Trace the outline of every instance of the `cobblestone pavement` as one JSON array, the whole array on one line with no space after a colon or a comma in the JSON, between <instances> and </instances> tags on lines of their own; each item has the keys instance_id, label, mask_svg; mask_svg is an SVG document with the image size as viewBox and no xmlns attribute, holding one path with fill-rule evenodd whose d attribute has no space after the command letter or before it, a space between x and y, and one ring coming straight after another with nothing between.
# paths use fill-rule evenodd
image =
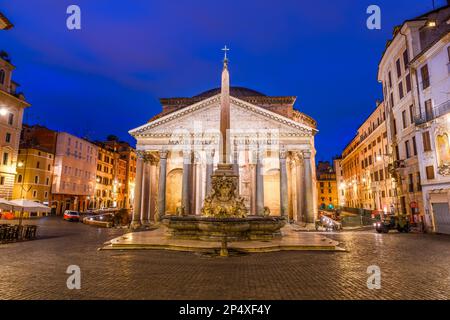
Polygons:
<instances>
[{"instance_id":1,"label":"cobblestone pavement","mask_svg":"<svg viewBox=\"0 0 450 320\"><path fill-rule=\"evenodd\" d=\"M201 254L161 251L97 251L104 242L125 232L117 229L99 229L79 223L65 222L58 218L45 218L28 223L38 223L40 240L0 245L0 299L7 299L450 299L450 237L442 235L402 234L397 233L377 234L371 231L359 231L328 234L331 238L341 241L347 252L283 252L237 255L225 258ZM378 265L382 271L381 290L368 290L366 284L368 276L366 272L368 265ZM66 288L67 267L74 264L81 267L81 290L70 290Z\"/></svg>"}]
</instances>

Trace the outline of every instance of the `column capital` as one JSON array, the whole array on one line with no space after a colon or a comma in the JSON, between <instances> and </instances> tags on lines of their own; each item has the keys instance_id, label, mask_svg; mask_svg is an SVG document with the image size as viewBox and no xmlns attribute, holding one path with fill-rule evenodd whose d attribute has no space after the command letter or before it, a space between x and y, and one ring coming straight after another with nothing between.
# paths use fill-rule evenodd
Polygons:
<instances>
[{"instance_id":1,"label":"column capital","mask_svg":"<svg viewBox=\"0 0 450 320\"><path fill-rule=\"evenodd\" d=\"M190 150L183 150L181 151L183 160L183 164L192 164L193 160L193 152Z\"/></svg>"},{"instance_id":2,"label":"column capital","mask_svg":"<svg viewBox=\"0 0 450 320\"><path fill-rule=\"evenodd\" d=\"M153 154L153 153L149 155L149 161L152 166L158 165L159 161L159 159L156 154Z\"/></svg>"},{"instance_id":3,"label":"column capital","mask_svg":"<svg viewBox=\"0 0 450 320\"><path fill-rule=\"evenodd\" d=\"M143 150L136 150L136 156L138 160L143 160L145 156L145 151Z\"/></svg>"},{"instance_id":4,"label":"column capital","mask_svg":"<svg viewBox=\"0 0 450 320\"><path fill-rule=\"evenodd\" d=\"M301 152L298 150L292 150L294 151L290 151L291 157L290 157L293 163L297 165L302 163L302 157L303 159Z\"/></svg>"},{"instance_id":5,"label":"column capital","mask_svg":"<svg viewBox=\"0 0 450 320\"><path fill-rule=\"evenodd\" d=\"M206 149L205 150L206 155L207 159L208 157L213 158L215 154L215 149L213 148L208 148Z\"/></svg>"},{"instance_id":6,"label":"column capital","mask_svg":"<svg viewBox=\"0 0 450 320\"><path fill-rule=\"evenodd\" d=\"M284 146L281 146L279 152L279 156L280 160L286 160L287 152Z\"/></svg>"},{"instance_id":7,"label":"column capital","mask_svg":"<svg viewBox=\"0 0 450 320\"><path fill-rule=\"evenodd\" d=\"M159 153L160 159L167 159L168 153L168 151L164 149L162 150L160 150Z\"/></svg>"},{"instance_id":8,"label":"column capital","mask_svg":"<svg viewBox=\"0 0 450 320\"><path fill-rule=\"evenodd\" d=\"M311 151L307 150L303 150L302 153L303 157L305 160L309 160L311 157Z\"/></svg>"}]
</instances>

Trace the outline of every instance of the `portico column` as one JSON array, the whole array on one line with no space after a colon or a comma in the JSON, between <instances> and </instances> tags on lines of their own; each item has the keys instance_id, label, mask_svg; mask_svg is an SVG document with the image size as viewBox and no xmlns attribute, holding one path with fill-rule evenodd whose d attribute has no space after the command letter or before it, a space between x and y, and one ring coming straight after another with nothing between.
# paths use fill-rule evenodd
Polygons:
<instances>
[{"instance_id":1,"label":"portico column","mask_svg":"<svg viewBox=\"0 0 450 320\"><path fill-rule=\"evenodd\" d=\"M283 218L288 216L288 183L287 178L286 157L286 153L284 149L282 149L279 154L280 168L280 214Z\"/></svg>"},{"instance_id":2,"label":"portico column","mask_svg":"<svg viewBox=\"0 0 450 320\"><path fill-rule=\"evenodd\" d=\"M166 181L167 161L167 157L168 153L166 150L162 150L161 152L160 150L160 166L159 170L158 189L158 209L155 215L155 221L160 221L163 216L165 215L166 209Z\"/></svg>"},{"instance_id":3,"label":"portico column","mask_svg":"<svg viewBox=\"0 0 450 320\"><path fill-rule=\"evenodd\" d=\"M294 155L295 175L296 180L295 184L296 188L296 202L295 206L296 212L296 221L299 222L304 221L303 214L302 206L303 202L303 198L304 188L302 182L302 177L301 162L300 155L296 152Z\"/></svg>"},{"instance_id":4,"label":"portico column","mask_svg":"<svg viewBox=\"0 0 450 320\"><path fill-rule=\"evenodd\" d=\"M134 199L133 212L131 224L131 228L134 229L140 227L141 225L140 217L141 213L141 203L142 181L143 161L142 156L139 152L137 153L136 170L135 184L134 195Z\"/></svg>"},{"instance_id":5,"label":"portico column","mask_svg":"<svg viewBox=\"0 0 450 320\"><path fill-rule=\"evenodd\" d=\"M202 182L202 163L200 155L196 152L195 163L195 168L194 173L195 171L193 187L195 194L194 202L195 206L195 214L198 215L201 213L201 210L203 202L202 197L203 199L203 190L204 190Z\"/></svg>"},{"instance_id":6,"label":"portico column","mask_svg":"<svg viewBox=\"0 0 450 320\"><path fill-rule=\"evenodd\" d=\"M262 155L261 156L260 151L259 149L256 153L256 207L256 214L259 215L264 215L264 183L263 168L261 159Z\"/></svg>"},{"instance_id":7,"label":"portico column","mask_svg":"<svg viewBox=\"0 0 450 320\"><path fill-rule=\"evenodd\" d=\"M150 192L150 169L149 156L145 154L144 158L143 167L143 172L141 198L141 222L144 226L149 224L149 216L150 210L149 206Z\"/></svg>"},{"instance_id":8,"label":"portico column","mask_svg":"<svg viewBox=\"0 0 450 320\"><path fill-rule=\"evenodd\" d=\"M252 215L256 215L256 164L249 164L250 176L250 211Z\"/></svg>"},{"instance_id":9,"label":"portico column","mask_svg":"<svg viewBox=\"0 0 450 320\"><path fill-rule=\"evenodd\" d=\"M190 212L190 197L191 193L190 186L190 179L192 160L192 155L191 151L183 151L183 164L182 187L182 205L184 209L184 214L189 214Z\"/></svg>"},{"instance_id":10,"label":"portico column","mask_svg":"<svg viewBox=\"0 0 450 320\"><path fill-rule=\"evenodd\" d=\"M241 180L239 174L239 153L237 149L237 145L235 143L234 147L235 147L233 154L233 170L234 174L238 176L238 180L237 189L238 193L240 193L240 182Z\"/></svg>"},{"instance_id":11,"label":"portico column","mask_svg":"<svg viewBox=\"0 0 450 320\"><path fill-rule=\"evenodd\" d=\"M206 182L206 195L209 195L211 190L212 185L211 184L211 175L213 174L214 158L214 153L215 153L214 149L210 149L212 150L206 150L206 178L205 176Z\"/></svg>"},{"instance_id":12,"label":"portico column","mask_svg":"<svg viewBox=\"0 0 450 320\"><path fill-rule=\"evenodd\" d=\"M239 152L238 152L236 144L234 145L233 158L233 171L235 175L239 175Z\"/></svg>"},{"instance_id":13,"label":"portico column","mask_svg":"<svg viewBox=\"0 0 450 320\"><path fill-rule=\"evenodd\" d=\"M304 215L307 223L314 223L314 219L313 196L313 182L312 178L311 155L311 151L303 151L303 159L304 175L303 179L304 183Z\"/></svg>"},{"instance_id":14,"label":"portico column","mask_svg":"<svg viewBox=\"0 0 450 320\"><path fill-rule=\"evenodd\" d=\"M155 217L156 207L157 183L156 185L157 168L158 160L153 154L152 157L150 161L150 171L149 173L150 177L149 208L149 221L154 221Z\"/></svg>"}]
</instances>

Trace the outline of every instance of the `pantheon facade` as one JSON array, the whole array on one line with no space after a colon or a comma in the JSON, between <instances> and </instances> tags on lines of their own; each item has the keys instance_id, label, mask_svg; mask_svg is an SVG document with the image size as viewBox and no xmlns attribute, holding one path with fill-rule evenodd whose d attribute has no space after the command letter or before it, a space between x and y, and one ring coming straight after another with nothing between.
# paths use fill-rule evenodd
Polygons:
<instances>
[{"instance_id":1,"label":"pantheon facade","mask_svg":"<svg viewBox=\"0 0 450 320\"><path fill-rule=\"evenodd\" d=\"M294 222L301 223L313 223L317 213L315 178L315 156L314 137L317 132L316 123L312 118L294 108L296 96L268 96L251 89L231 86L229 90L230 116L230 127L229 160L239 178L239 191L251 215L281 215ZM161 98L162 111L143 125L128 132L137 140L138 155L132 225L136 227L153 222L163 215L185 214L200 215L204 199L211 189L211 176L219 161L219 148L221 144L220 123L221 88L216 88L191 97L183 98Z\"/></svg>"}]
</instances>

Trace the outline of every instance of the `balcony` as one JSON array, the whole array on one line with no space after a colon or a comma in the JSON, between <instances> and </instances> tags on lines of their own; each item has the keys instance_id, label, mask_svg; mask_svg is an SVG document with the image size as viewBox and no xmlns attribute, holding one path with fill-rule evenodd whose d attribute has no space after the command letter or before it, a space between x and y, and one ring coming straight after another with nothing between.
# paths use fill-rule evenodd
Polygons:
<instances>
[{"instance_id":1,"label":"balcony","mask_svg":"<svg viewBox=\"0 0 450 320\"><path fill-rule=\"evenodd\" d=\"M425 114L422 114L422 115L415 118L415 124L417 125L421 125L428 122L445 115L449 113L450 113L450 100L447 100L447 101L436 106L430 110L425 111Z\"/></svg>"}]
</instances>

